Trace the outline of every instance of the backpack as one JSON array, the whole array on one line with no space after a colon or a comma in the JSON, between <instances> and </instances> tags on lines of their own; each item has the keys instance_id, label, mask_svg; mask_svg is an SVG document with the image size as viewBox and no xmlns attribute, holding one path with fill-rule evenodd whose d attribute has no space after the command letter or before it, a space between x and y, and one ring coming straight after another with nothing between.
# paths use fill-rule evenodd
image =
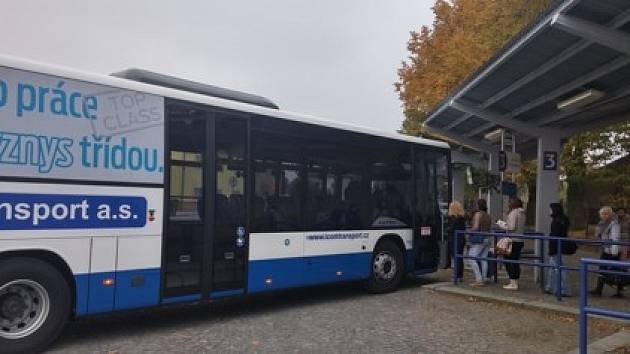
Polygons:
<instances>
[{"instance_id":1,"label":"backpack","mask_svg":"<svg viewBox=\"0 0 630 354\"><path fill-rule=\"evenodd\" d=\"M562 244L562 254L567 255L573 255L577 252L578 246L576 242L574 241L563 241Z\"/></svg>"},{"instance_id":2,"label":"backpack","mask_svg":"<svg viewBox=\"0 0 630 354\"><path fill-rule=\"evenodd\" d=\"M572 255L576 253L578 248L578 244L574 241L570 241L567 236L569 227L570 224L568 219L564 215L560 220L563 230L562 234L566 235L567 240L568 241L562 241L562 247L561 251L563 255Z\"/></svg>"}]
</instances>

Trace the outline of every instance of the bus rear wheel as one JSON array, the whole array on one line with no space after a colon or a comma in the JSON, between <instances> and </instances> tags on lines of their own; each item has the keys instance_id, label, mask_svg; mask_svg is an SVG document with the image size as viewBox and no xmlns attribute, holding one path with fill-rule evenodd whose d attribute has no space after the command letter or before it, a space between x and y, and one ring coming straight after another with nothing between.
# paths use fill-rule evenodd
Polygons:
<instances>
[{"instance_id":1,"label":"bus rear wheel","mask_svg":"<svg viewBox=\"0 0 630 354\"><path fill-rule=\"evenodd\" d=\"M3 353L30 353L43 351L60 334L70 313L71 302L70 291L66 281L59 271L47 263L33 258L13 258L0 262L0 347Z\"/></svg>"},{"instance_id":2,"label":"bus rear wheel","mask_svg":"<svg viewBox=\"0 0 630 354\"><path fill-rule=\"evenodd\" d=\"M371 266L371 275L367 283L367 288L370 293L386 293L396 290L400 284L402 280L404 272L404 259L401 249L393 241L385 239L379 242L376 246L373 254Z\"/></svg>"}]
</instances>

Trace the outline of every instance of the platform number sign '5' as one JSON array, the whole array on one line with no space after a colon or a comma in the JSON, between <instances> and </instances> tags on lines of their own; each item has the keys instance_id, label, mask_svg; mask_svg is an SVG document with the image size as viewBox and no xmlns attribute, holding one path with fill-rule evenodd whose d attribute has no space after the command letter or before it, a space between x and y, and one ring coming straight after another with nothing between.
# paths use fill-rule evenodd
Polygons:
<instances>
[{"instance_id":1,"label":"platform number sign '5'","mask_svg":"<svg viewBox=\"0 0 630 354\"><path fill-rule=\"evenodd\" d=\"M558 166L558 156L557 152L553 151L545 151L543 155L543 169L549 171L553 171L557 170Z\"/></svg>"}]
</instances>

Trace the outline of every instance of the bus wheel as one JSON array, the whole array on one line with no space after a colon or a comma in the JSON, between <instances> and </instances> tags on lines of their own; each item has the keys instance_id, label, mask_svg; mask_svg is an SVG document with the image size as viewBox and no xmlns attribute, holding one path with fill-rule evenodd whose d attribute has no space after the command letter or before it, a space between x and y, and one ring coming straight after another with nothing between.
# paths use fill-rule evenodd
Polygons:
<instances>
[{"instance_id":1,"label":"bus wheel","mask_svg":"<svg viewBox=\"0 0 630 354\"><path fill-rule=\"evenodd\" d=\"M66 281L59 271L47 263L33 258L14 258L0 262L0 346L2 353L29 353L42 351L60 334L70 313L71 301L70 291Z\"/></svg>"},{"instance_id":2,"label":"bus wheel","mask_svg":"<svg viewBox=\"0 0 630 354\"><path fill-rule=\"evenodd\" d=\"M383 240L377 243L372 259L371 270L371 275L367 283L367 288L370 293L384 293L394 291L399 285L403 277L404 271L404 260L402 252L398 246L392 240Z\"/></svg>"}]
</instances>

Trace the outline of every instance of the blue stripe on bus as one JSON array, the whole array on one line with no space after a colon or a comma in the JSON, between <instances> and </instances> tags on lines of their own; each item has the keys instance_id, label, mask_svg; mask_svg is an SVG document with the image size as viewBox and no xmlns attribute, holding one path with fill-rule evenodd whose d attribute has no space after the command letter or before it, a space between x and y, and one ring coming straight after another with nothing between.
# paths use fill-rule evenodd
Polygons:
<instances>
[{"instance_id":1,"label":"blue stripe on bus","mask_svg":"<svg viewBox=\"0 0 630 354\"><path fill-rule=\"evenodd\" d=\"M252 293L351 280L367 279L370 275L371 251L362 253L344 254L249 261L247 291ZM153 306L159 304L160 282L160 268L125 271L75 275L77 297L76 306L76 316L101 313L119 310ZM162 303L193 302L202 298L199 294L162 299ZM244 294L244 289L233 290L212 292L210 296L214 298ZM113 278L116 286L105 286L102 281L107 278ZM413 260L413 251L407 250L407 261Z\"/></svg>"},{"instance_id":2,"label":"blue stripe on bus","mask_svg":"<svg viewBox=\"0 0 630 354\"><path fill-rule=\"evenodd\" d=\"M116 310L120 310L153 306L158 304L159 300L160 278L160 268L142 269L113 272L102 272L90 274L83 274L75 275L76 291L77 291L76 312L77 316L109 312ZM104 279L114 279L114 285L103 285Z\"/></svg>"},{"instance_id":3,"label":"blue stripe on bus","mask_svg":"<svg viewBox=\"0 0 630 354\"><path fill-rule=\"evenodd\" d=\"M363 279L368 278L371 270L370 265L373 253L363 253L345 254L325 256L305 257L305 274L304 279L305 285L321 284L326 283L339 281Z\"/></svg>"},{"instance_id":4,"label":"blue stripe on bus","mask_svg":"<svg viewBox=\"0 0 630 354\"><path fill-rule=\"evenodd\" d=\"M160 282L160 268L146 269L118 272L116 274L116 285L115 310L119 310L153 306L159 304Z\"/></svg>"},{"instance_id":5,"label":"blue stripe on bus","mask_svg":"<svg viewBox=\"0 0 630 354\"><path fill-rule=\"evenodd\" d=\"M248 292L257 292L277 290L295 287L328 283L339 281L365 279L369 277L370 271L371 252L360 253L291 258L250 261L248 273Z\"/></svg>"},{"instance_id":6,"label":"blue stripe on bus","mask_svg":"<svg viewBox=\"0 0 630 354\"><path fill-rule=\"evenodd\" d=\"M102 282L106 279L114 279L115 284L117 287L116 272L104 272L100 273L95 273L88 276L89 281L88 304L88 314L109 312L113 311L116 292L115 293L116 288L114 285L108 286L103 285Z\"/></svg>"},{"instance_id":7,"label":"blue stripe on bus","mask_svg":"<svg viewBox=\"0 0 630 354\"><path fill-rule=\"evenodd\" d=\"M88 312L89 277L86 275L75 275L76 299L75 310L76 316L82 316L87 314Z\"/></svg>"},{"instance_id":8,"label":"blue stripe on bus","mask_svg":"<svg viewBox=\"0 0 630 354\"><path fill-rule=\"evenodd\" d=\"M304 258L298 257L296 258L274 259L266 260L250 261L248 269L248 292L256 292L286 288L297 287L304 284L303 278L304 268Z\"/></svg>"},{"instance_id":9,"label":"blue stripe on bus","mask_svg":"<svg viewBox=\"0 0 630 354\"><path fill-rule=\"evenodd\" d=\"M192 302L197 301L201 299L201 294L191 294L193 295L188 295L172 297L162 299L162 303L166 304L170 304L188 302Z\"/></svg>"},{"instance_id":10,"label":"blue stripe on bus","mask_svg":"<svg viewBox=\"0 0 630 354\"><path fill-rule=\"evenodd\" d=\"M232 289L234 290L230 290L214 291L209 294L211 298L217 298L226 297L244 294L244 289Z\"/></svg>"}]
</instances>

